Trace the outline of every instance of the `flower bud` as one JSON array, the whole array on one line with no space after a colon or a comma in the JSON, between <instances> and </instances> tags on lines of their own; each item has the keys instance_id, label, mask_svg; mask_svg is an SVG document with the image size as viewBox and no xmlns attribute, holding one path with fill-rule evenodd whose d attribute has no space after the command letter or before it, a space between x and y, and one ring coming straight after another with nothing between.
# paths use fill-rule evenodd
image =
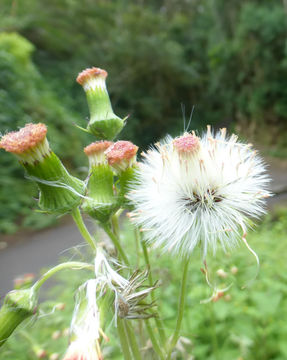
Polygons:
<instances>
[{"instance_id":1,"label":"flower bud","mask_svg":"<svg viewBox=\"0 0 287 360\"><path fill-rule=\"evenodd\" d=\"M125 197L129 189L129 183L134 180L136 175L135 172L137 167L136 158L138 147L132 143L128 141L118 141L106 151L106 156L109 164L116 172L119 178L120 191L119 194L119 205L125 207L129 207L128 202Z\"/></svg>"},{"instance_id":2,"label":"flower bud","mask_svg":"<svg viewBox=\"0 0 287 360\"><path fill-rule=\"evenodd\" d=\"M80 73L77 78L77 82L81 85L86 93L90 114L90 119L87 130L98 138L112 140L122 129L125 124L124 120L115 115L112 108L108 92L107 93L106 83L107 71L94 67L85 70Z\"/></svg>"},{"instance_id":3,"label":"flower bud","mask_svg":"<svg viewBox=\"0 0 287 360\"><path fill-rule=\"evenodd\" d=\"M236 266L232 266L231 271L232 274L235 275L238 273L238 268Z\"/></svg>"},{"instance_id":4,"label":"flower bud","mask_svg":"<svg viewBox=\"0 0 287 360\"><path fill-rule=\"evenodd\" d=\"M11 132L2 137L0 143L0 147L11 153L15 154L21 164L26 170L31 179L37 182L40 192L39 205L42 210L49 212L64 213L79 205L81 198L84 192L84 183L80 180L70 175L65 168L59 159L51 150L48 142L46 138L47 129L44 124L39 123L37 124L28 124L17 132Z\"/></svg>"},{"instance_id":5,"label":"flower bud","mask_svg":"<svg viewBox=\"0 0 287 360\"><path fill-rule=\"evenodd\" d=\"M34 353L35 351L35 355L37 359L43 359L47 358L47 351L41 348L37 348L39 347L35 348Z\"/></svg>"},{"instance_id":6,"label":"flower bud","mask_svg":"<svg viewBox=\"0 0 287 360\"><path fill-rule=\"evenodd\" d=\"M227 278L228 274L222 269L218 269L216 272L217 276L224 279Z\"/></svg>"},{"instance_id":7,"label":"flower bud","mask_svg":"<svg viewBox=\"0 0 287 360\"><path fill-rule=\"evenodd\" d=\"M28 289L23 289L10 291L6 296L2 307L0 310L0 348L13 332L16 328L19 325L26 319L30 317L36 313L37 301L37 295L33 288Z\"/></svg>"},{"instance_id":8,"label":"flower bud","mask_svg":"<svg viewBox=\"0 0 287 360\"><path fill-rule=\"evenodd\" d=\"M173 147L179 156L185 158L189 158L198 152L200 148L200 140L194 133L192 134L186 133L182 136L174 139L173 142Z\"/></svg>"},{"instance_id":9,"label":"flower bud","mask_svg":"<svg viewBox=\"0 0 287 360\"><path fill-rule=\"evenodd\" d=\"M85 153L89 157L90 168L88 180L86 197L82 204L83 211L88 213L92 217L102 223L106 223L110 218L110 217L118 208L113 188L113 172L108 164L105 156L105 152L112 144L112 142L106 141L99 141L91 144L84 149Z\"/></svg>"}]
</instances>

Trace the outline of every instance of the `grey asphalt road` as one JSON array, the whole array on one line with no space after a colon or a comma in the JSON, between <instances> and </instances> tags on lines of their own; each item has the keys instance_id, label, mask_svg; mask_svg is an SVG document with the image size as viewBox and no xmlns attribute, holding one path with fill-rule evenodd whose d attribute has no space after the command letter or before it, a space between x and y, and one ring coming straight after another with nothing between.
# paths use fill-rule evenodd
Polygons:
<instances>
[{"instance_id":1,"label":"grey asphalt road","mask_svg":"<svg viewBox=\"0 0 287 360\"><path fill-rule=\"evenodd\" d=\"M5 295L13 286L13 279L22 274L27 273L34 273L38 274L42 268L54 265L58 263L61 256L70 257L73 251L64 251L84 243L75 225L70 222L57 227L38 232L28 236L25 235L16 241L14 241L5 248L1 249L0 245L0 297ZM282 167L272 165L268 168L272 178L271 189L277 195L267 201L270 209L279 203L287 205L287 163ZM94 226L88 222L88 226L90 229Z\"/></svg>"},{"instance_id":2,"label":"grey asphalt road","mask_svg":"<svg viewBox=\"0 0 287 360\"><path fill-rule=\"evenodd\" d=\"M58 263L60 257L71 258L75 252L75 248L77 245L81 245L85 246L82 238L77 228L73 222L69 222L56 227L28 235L26 234L21 238L14 241L5 248L0 251L0 297L4 296L7 292L13 288L13 279L22 274L29 273L34 273L37 275L43 267L49 267ZM93 225L88 223L87 225L90 230L93 230Z\"/></svg>"}]
</instances>

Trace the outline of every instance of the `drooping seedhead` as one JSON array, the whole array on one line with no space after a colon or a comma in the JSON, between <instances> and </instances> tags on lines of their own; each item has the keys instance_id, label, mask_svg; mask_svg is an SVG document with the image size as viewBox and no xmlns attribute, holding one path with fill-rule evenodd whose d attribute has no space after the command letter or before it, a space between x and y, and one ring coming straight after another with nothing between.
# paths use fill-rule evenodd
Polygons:
<instances>
[{"instance_id":1,"label":"drooping seedhead","mask_svg":"<svg viewBox=\"0 0 287 360\"><path fill-rule=\"evenodd\" d=\"M90 133L101 139L113 140L116 135L120 132L125 124L125 121L114 114L106 86L106 78L108 74L105 70L96 67L92 67L85 70L80 73L77 78L77 82L81 85L86 93L88 103L90 111L90 120L88 124L87 129Z\"/></svg>"}]
</instances>

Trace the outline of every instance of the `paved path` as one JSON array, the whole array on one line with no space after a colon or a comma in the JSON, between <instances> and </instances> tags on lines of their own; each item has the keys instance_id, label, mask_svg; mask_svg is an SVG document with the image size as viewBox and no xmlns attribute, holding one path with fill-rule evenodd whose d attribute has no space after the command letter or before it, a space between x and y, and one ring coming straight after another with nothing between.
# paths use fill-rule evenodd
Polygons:
<instances>
[{"instance_id":1,"label":"paved path","mask_svg":"<svg viewBox=\"0 0 287 360\"><path fill-rule=\"evenodd\" d=\"M32 272L37 274L44 267L53 265L58 263L59 257L65 255L69 257L71 253L67 252L63 253L65 250L75 246L82 242L81 236L73 223L69 222L58 227L35 233L29 236L25 235L17 239L0 251L0 297L12 288L14 278L21 274ZM272 175L272 192L279 194L269 200L269 207L272 208L275 204L282 203L287 204L287 161L286 164L274 164L270 166L269 171ZM1 237L0 244L1 246Z\"/></svg>"},{"instance_id":2,"label":"paved path","mask_svg":"<svg viewBox=\"0 0 287 360\"><path fill-rule=\"evenodd\" d=\"M38 274L41 269L58 263L60 257L70 258L76 252L72 248L80 244L85 245L77 228L73 222L66 222L65 224L29 235L25 235L21 238L15 240L8 246L0 251L0 298L13 287L13 279L14 279L21 274L30 273L34 273ZM88 227L91 231L93 226L89 223Z\"/></svg>"}]
</instances>

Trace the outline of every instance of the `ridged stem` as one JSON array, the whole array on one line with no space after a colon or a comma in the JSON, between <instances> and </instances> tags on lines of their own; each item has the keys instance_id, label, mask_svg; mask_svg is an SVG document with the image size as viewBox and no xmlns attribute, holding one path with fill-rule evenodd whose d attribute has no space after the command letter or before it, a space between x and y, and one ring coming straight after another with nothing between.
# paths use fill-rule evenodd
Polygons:
<instances>
[{"instance_id":1,"label":"ridged stem","mask_svg":"<svg viewBox=\"0 0 287 360\"><path fill-rule=\"evenodd\" d=\"M148 253L147 248L144 242L143 242L141 238L140 240L143 251L145 262L148 269L148 274L149 286L153 287L153 280L151 270L150 262ZM166 337L164 329L164 325L160 317L156 317L155 320L160 337L160 341L162 346L165 347L166 343ZM156 300L155 295L152 291L151 294L152 302L154 302ZM138 231L136 228L136 236L139 237Z\"/></svg>"},{"instance_id":2,"label":"ridged stem","mask_svg":"<svg viewBox=\"0 0 287 360\"><path fill-rule=\"evenodd\" d=\"M131 351L135 360L142 360L142 358L140 352L135 335L133 328L131 326L128 321L124 320L124 324L125 328L128 338Z\"/></svg>"},{"instance_id":3,"label":"ridged stem","mask_svg":"<svg viewBox=\"0 0 287 360\"><path fill-rule=\"evenodd\" d=\"M112 241L118 252L120 256L124 262L126 266L129 266L129 261L121 245L117 236L112 232L110 224L106 223L104 224L102 224L102 226L105 231Z\"/></svg>"},{"instance_id":4,"label":"ridged stem","mask_svg":"<svg viewBox=\"0 0 287 360\"><path fill-rule=\"evenodd\" d=\"M72 210L72 216L81 234L86 241L91 247L95 252L97 248L96 245L96 244L93 238L87 229L85 224L84 223L81 213L78 207Z\"/></svg>"},{"instance_id":5,"label":"ridged stem","mask_svg":"<svg viewBox=\"0 0 287 360\"><path fill-rule=\"evenodd\" d=\"M170 360L172 352L177 343L179 337L184 311L185 300L186 294L188 268L189 264L189 258L188 258L184 260L184 264L182 277L180 295L179 299L178 312L176 327L173 335L171 340L166 360Z\"/></svg>"},{"instance_id":6,"label":"ridged stem","mask_svg":"<svg viewBox=\"0 0 287 360\"><path fill-rule=\"evenodd\" d=\"M164 360L164 356L162 351L158 343L153 330L150 323L149 319L148 318L145 322L145 323L147 330L148 333L154 349L157 354L161 360Z\"/></svg>"},{"instance_id":7,"label":"ridged stem","mask_svg":"<svg viewBox=\"0 0 287 360\"><path fill-rule=\"evenodd\" d=\"M79 262L64 262L54 267L49 270L43 275L41 277L38 281L37 280L33 286L34 291L38 291L41 286L51 277L59 271L69 268L70 269L77 269L90 268L91 270L95 270L94 269L93 265L87 263Z\"/></svg>"},{"instance_id":8,"label":"ridged stem","mask_svg":"<svg viewBox=\"0 0 287 360\"><path fill-rule=\"evenodd\" d=\"M124 357L125 360L132 360L132 356L131 355L127 338L127 336L123 322L125 320L123 320L119 318L117 320L117 328L120 340L122 350Z\"/></svg>"}]
</instances>

